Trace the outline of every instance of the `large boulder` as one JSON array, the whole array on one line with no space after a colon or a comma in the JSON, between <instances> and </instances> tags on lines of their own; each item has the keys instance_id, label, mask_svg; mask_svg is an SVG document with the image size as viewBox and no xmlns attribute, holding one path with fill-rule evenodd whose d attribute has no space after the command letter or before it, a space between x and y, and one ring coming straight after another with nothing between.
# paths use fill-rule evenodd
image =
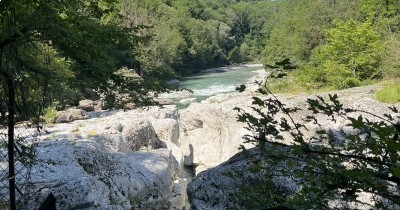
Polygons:
<instances>
[{"instance_id":1,"label":"large boulder","mask_svg":"<svg viewBox=\"0 0 400 210\"><path fill-rule=\"evenodd\" d=\"M235 98L236 94L227 94L230 96L223 95L212 97L201 103L196 103L192 104L187 108L180 111L179 125L180 131L180 140L179 138L180 147L184 156L184 165L195 166L196 173L219 164L227 160L238 152L238 148L243 142L243 136L248 133L243 123L237 122L237 112L233 110L236 105L241 106L250 105L250 101L245 97L238 97L239 102Z\"/></svg>"},{"instance_id":2,"label":"large boulder","mask_svg":"<svg viewBox=\"0 0 400 210\"><path fill-rule=\"evenodd\" d=\"M164 119L154 119L151 121L158 139L162 141L166 148L168 148L172 153L176 159L181 165L183 161L183 157L181 151L179 147L179 126L178 122L174 119L170 118L166 118Z\"/></svg>"},{"instance_id":3,"label":"large boulder","mask_svg":"<svg viewBox=\"0 0 400 210\"><path fill-rule=\"evenodd\" d=\"M265 100L272 95L266 96L254 93L254 89L261 78L254 80L253 88L247 90L242 93L233 93L213 96L199 103L191 104L188 108L181 110L179 114L180 140L180 147L184 156L184 164L194 166L197 173L208 168L213 167L227 160L238 152L239 145L243 145L243 136L251 133L244 128L245 124L237 122L238 112L233 110L236 106L256 116L256 114L252 108L253 95ZM308 109L307 98L315 98L315 96L302 94L296 96L284 94L276 94L275 96L288 107L296 107L302 109L295 113L291 113L291 117L294 121L307 126L308 130L302 130L306 138L313 136L322 127L328 130L333 143L338 144L343 143L343 139L345 134L355 133L360 132L347 126L349 122L342 118L338 118L335 123L322 114L314 114ZM364 111L383 116L383 114L389 112L388 105L377 101L373 99L373 94L376 89L376 86L368 86L333 92L329 94L338 94L340 101L347 107ZM303 122L304 117L311 114L316 117L321 126L314 124L314 122ZM294 139L287 133L283 135L285 143L291 142ZM291 120L284 113L275 115L276 119L286 118L289 122ZM365 115L367 113L359 112L353 112L348 115L356 118L361 114ZM328 93L319 95L323 98L329 98ZM372 116L368 116L372 120L380 120L379 118ZM248 148L252 146L244 144Z\"/></svg>"},{"instance_id":4,"label":"large boulder","mask_svg":"<svg viewBox=\"0 0 400 210\"><path fill-rule=\"evenodd\" d=\"M161 148L167 148L173 151L173 154L180 163L182 155L178 146L177 146L179 138L179 128L177 120L178 114L174 106L164 107L150 107L147 109L138 109L127 111L109 111L93 112L87 113L90 119L61 124L57 124L50 128L46 128L49 134L41 136L46 139L53 140L62 139L77 140L89 139L103 145L107 150L115 152L123 152L123 153L140 150L145 151Z\"/></svg>"},{"instance_id":5,"label":"large boulder","mask_svg":"<svg viewBox=\"0 0 400 210\"><path fill-rule=\"evenodd\" d=\"M71 108L64 111L58 111L54 119L54 123L64 123L71 122L77 120L81 120L89 118L85 110Z\"/></svg>"},{"instance_id":6,"label":"large boulder","mask_svg":"<svg viewBox=\"0 0 400 210\"><path fill-rule=\"evenodd\" d=\"M254 148L248 150L246 154L242 153L239 153L217 167L211 168L198 174L188 185L188 197L191 205L191 209L212 210L241 209L246 209L246 203L242 203L235 195L244 187L250 187L259 185L263 180L265 174L263 172L253 173L251 169L251 162L260 160L261 156L261 152ZM294 177L286 176L281 178L272 180L273 188L278 190L284 194L289 194L294 193L300 189Z\"/></svg>"},{"instance_id":7,"label":"large boulder","mask_svg":"<svg viewBox=\"0 0 400 210\"><path fill-rule=\"evenodd\" d=\"M95 109L96 104L97 106L97 101L95 104L95 102L91 100L86 99L84 100L79 101L79 104L78 108L86 111L94 111Z\"/></svg>"},{"instance_id":8,"label":"large boulder","mask_svg":"<svg viewBox=\"0 0 400 210\"><path fill-rule=\"evenodd\" d=\"M76 142L60 141L39 142L36 153L38 162L32 167L32 186L36 196L36 201L42 200L50 193L55 194L58 209L129 209L181 209L184 204L179 202L183 195L179 189L184 189L184 184L178 176L179 172L179 166L175 159L168 150L163 149L146 152L117 153L107 151L94 141L80 141ZM23 209L33 209L34 203L28 205Z\"/></svg>"},{"instance_id":9,"label":"large boulder","mask_svg":"<svg viewBox=\"0 0 400 210\"><path fill-rule=\"evenodd\" d=\"M298 192L300 188L298 180L289 173L267 181L263 180L265 171L261 171L255 174L251 172L250 160L259 162L261 155L256 149L249 149L250 154L246 156L241 153L234 156L227 161L215 167L209 167L218 162L217 158L223 161L225 149L231 154L229 149L238 145L237 136L231 133L236 133L242 129L233 130L230 126L236 123L230 118L228 109L237 106L245 109L252 114L248 104L252 100L246 95L228 95L213 97L200 104L193 104L181 113L181 147L185 156L185 164L208 166L208 170L201 172L189 183L188 194L192 209L246 209L246 204L241 202L234 196L243 186L250 190L255 186L270 186L276 192L286 195ZM329 144L344 145L348 135L356 135L360 134L363 139L363 131L349 126L350 121L338 117L334 123L327 115L313 113L308 109L307 100L316 96L304 95L274 95L288 107L296 107L302 109L295 113L291 113L291 118L284 114L275 115L276 119L286 118L305 125L308 129L300 128L304 134L305 138L315 137L315 132L322 128L328 130L328 137L317 144ZM370 121L382 121L377 116L382 116L389 113L388 105L372 99L375 86L350 89L331 93L338 95L345 108L351 108L357 110L364 110L347 113L347 115L356 118L360 115L367 115ZM360 200L368 205L355 206L356 209L365 209L376 204L371 203L371 194L363 192L360 195ZM328 204L333 208L345 208L346 204L334 200ZM303 122L306 115L311 115L318 119L319 126L313 122ZM288 143L293 141L291 136L283 133L283 142ZM285 167L287 163L281 162L277 167ZM400 102L392 106L400 110ZM329 98L328 94L323 93L321 98ZM272 173L281 171L271 169ZM262 98L271 97L257 95ZM229 136L233 139L222 138ZM233 107L232 102L237 102ZM220 154L217 149L221 149Z\"/></svg>"},{"instance_id":10,"label":"large boulder","mask_svg":"<svg viewBox=\"0 0 400 210\"><path fill-rule=\"evenodd\" d=\"M37 137L36 162L33 166L31 172L32 193L27 193L35 196L31 203L27 204L24 209L35 209L51 192L55 195L57 202L57 209L110 210L137 209L182 209L185 204L186 190L186 179L180 179L180 163L182 159L179 148L172 141L176 142L178 129L176 121L177 113L174 107L164 108L154 107L147 109L137 109L125 112L117 111L91 112L87 115L89 119L57 124L46 128L46 132ZM157 128L157 133L153 127L153 121Z\"/></svg>"},{"instance_id":11,"label":"large boulder","mask_svg":"<svg viewBox=\"0 0 400 210\"><path fill-rule=\"evenodd\" d=\"M149 150L158 148L162 147L162 142L157 138L156 134L152 125L149 121L145 120L138 121L134 121L124 126L122 132L122 137L126 145L120 148L120 151L126 151Z\"/></svg>"}]
</instances>

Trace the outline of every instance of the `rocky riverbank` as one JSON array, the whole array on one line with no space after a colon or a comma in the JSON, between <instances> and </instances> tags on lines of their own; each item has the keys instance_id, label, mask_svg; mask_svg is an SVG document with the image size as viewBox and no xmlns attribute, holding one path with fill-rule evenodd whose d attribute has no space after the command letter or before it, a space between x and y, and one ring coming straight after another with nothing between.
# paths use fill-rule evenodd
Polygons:
<instances>
[{"instance_id":1,"label":"rocky riverbank","mask_svg":"<svg viewBox=\"0 0 400 210\"><path fill-rule=\"evenodd\" d=\"M180 165L181 157L178 145L179 140L178 113L174 107L167 106L163 108L153 107L144 110L138 109L125 112L121 111L87 112L81 111L88 119L78 120L67 123L61 123L46 127L41 135L28 140L36 141L35 162L31 169L30 190L29 194L34 195L23 209L37 209L39 204L51 193L56 197L57 209L119 210L142 209L182 209L185 204L186 194L186 180L181 178Z\"/></svg>"},{"instance_id":2,"label":"rocky riverbank","mask_svg":"<svg viewBox=\"0 0 400 210\"><path fill-rule=\"evenodd\" d=\"M151 107L126 111L99 111L94 102L89 100L81 101L79 107L57 112L54 125L47 125L41 133L30 136L35 130L16 129L18 134L26 137L26 141L35 144L35 162L28 172L23 167L19 170L21 175L30 174L29 189L26 193L33 196L22 209L36 209L51 192L56 197L57 209L146 209L181 209L185 207L187 181L182 176L181 169L183 165L194 167L199 171L215 166L235 154L240 143L242 132L230 132L240 130L242 125L235 123L235 113L229 108L222 110L214 100L240 96L234 94L217 96L201 103L193 103L189 109L178 111L175 106ZM206 136L200 133L209 128ZM206 147L213 148L208 153ZM215 144L203 144L208 141ZM22 176L16 180L23 180ZM201 149L200 145L206 146ZM263 76L257 78L262 80ZM0 152L6 154L5 150ZM231 138L235 143L230 142Z\"/></svg>"},{"instance_id":3,"label":"rocky riverbank","mask_svg":"<svg viewBox=\"0 0 400 210\"><path fill-rule=\"evenodd\" d=\"M240 204L235 202L232 196L239 188L238 183L223 175L232 169L246 172L248 167L246 160L239 152L238 147L243 144L243 136L251 133L243 127L246 126L236 120L238 113L232 109L239 107L251 112L252 96L260 96L256 91L266 76L265 71L258 71L256 76L247 82L247 90L241 93L220 94L209 98L199 103L192 101L188 108L178 111L175 106L151 107L126 111L85 111L81 109L71 109L59 113L58 118L59 123L46 127L44 133L26 140L36 142L36 161L31 170L31 190L34 197L25 209L34 209L49 193L53 193L57 202L57 209L116 209L181 209L185 207L187 180L182 176L181 169L183 165L193 168L196 175L187 187L192 209L221 209L240 208ZM382 114L388 105L375 101L372 96L378 87L369 86L334 92L347 107L361 109L369 112ZM291 107L305 108L305 100L311 95L277 95L281 101ZM320 123L327 128L338 138L346 132L354 132L346 126L347 122L343 121L333 124L321 118ZM292 117L298 122L306 113L305 109ZM288 189L296 186L286 182ZM248 174L243 173L244 177L252 177ZM257 158L257 151L255 151L253 158ZM327 98L327 93L319 95ZM395 105L400 109L400 104ZM253 146L243 145L248 148ZM253 181L258 179L254 176Z\"/></svg>"},{"instance_id":4,"label":"rocky riverbank","mask_svg":"<svg viewBox=\"0 0 400 210\"><path fill-rule=\"evenodd\" d=\"M243 209L243 204L234 197L241 185L240 179L243 183L258 185L263 174L255 174L250 173L249 159L256 160L260 157L256 149L249 149L250 156L245 156L236 150L242 141L240 137L247 132L239 122L233 122L236 113L232 109L237 106L251 112L251 96L258 94L249 90L241 94L237 93L226 95L222 95L210 98L201 104L196 104L183 111L187 112L180 120L182 144L189 145L192 156L191 160L196 167L197 176L189 183L188 194L192 209L211 209L215 210L232 209ZM361 110L380 116L389 112L390 105L374 100L374 92L380 87L374 86L367 86L320 94L324 98L328 98L328 94L337 94L344 107ZM340 141L350 134L355 135L361 132L347 125L351 122L339 118L335 124L323 115L315 115L322 127L329 131L329 135L336 141ZM315 95L299 95L277 94L278 99L289 107L298 107L302 110L291 116L295 122L302 122L303 118L312 113L307 108L306 99L315 97ZM273 180L275 187L288 192L295 192L299 186L293 177L288 177L283 180ZM314 135L318 128L310 121L306 126L311 129L303 131L309 137ZM360 198L366 203L370 203L370 195L361 193ZM186 125L191 125L184 122L199 122L194 125L203 125L189 127L197 129L184 129ZM348 114L356 118L361 114L366 113L356 112ZM370 114L368 118L373 121L379 121L380 119ZM235 176L227 176L234 171L241 172ZM290 135L284 135L285 141L291 141ZM400 103L393 105L400 110ZM278 114L277 119L285 116ZM195 119L185 116L197 116ZM354 206L360 209L366 206ZM270 97L257 95L262 98ZM250 148L251 145L244 145Z\"/></svg>"}]
</instances>

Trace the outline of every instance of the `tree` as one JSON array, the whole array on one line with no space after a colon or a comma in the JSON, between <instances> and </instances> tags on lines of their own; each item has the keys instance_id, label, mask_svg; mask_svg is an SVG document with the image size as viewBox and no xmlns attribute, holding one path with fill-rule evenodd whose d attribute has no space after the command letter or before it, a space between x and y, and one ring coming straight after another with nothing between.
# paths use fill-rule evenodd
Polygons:
<instances>
[{"instance_id":1,"label":"tree","mask_svg":"<svg viewBox=\"0 0 400 210\"><path fill-rule=\"evenodd\" d=\"M118 74L118 68L125 66L133 67L137 62L138 43L144 40L137 35L138 28L125 27L118 9L118 2L113 0L90 0L48 1L40 0L16 1L2 0L0 4L0 75L1 120L3 124L5 114L3 103L7 98L7 116L8 140L5 144L8 148L9 171L8 175L10 198L10 208L15 210L15 189L14 150L24 153L14 136L14 130L15 122L19 120L34 120L39 129L38 121L43 113L43 109L55 102L69 104L80 99L79 95L87 89L103 90L109 99L118 94L135 99L139 97L139 102L143 102L151 91L165 90L160 82L160 74L152 73L139 78Z\"/></svg>"},{"instance_id":2,"label":"tree","mask_svg":"<svg viewBox=\"0 0 400 210\"><path fill-rule=\"evenodd\" d=\"M327 1L315 1L309 0L291 1L277 1L272 5L275 9L265 27L266 34L265 39L264 60L264 64L271 64L277 60L281 60L288 57L294 64L299 66L303 65L309 61L312 51L317 47L326 42L324 30L331 28L334 20L340 20L357 19L359 18L357 2L348 0L338 1L331 0Z\"/></svg>"},{"instance_id":3,"label":"tree","mask_svg":"<svg viewBox=\"0 0 400 210\"><path fill-rule=\"evenodd\" d=\"M364 79L369 79L379 77L379 72L376 71L381 61L381 46L380 37L373 29L371 25L368 21L360 24L354 21L350 21L346 23L342 22L335 23L335 27L327 31L327 44L321 48L321 52L322 56L321 61L326 60L332 60L344 65L351 70L353 77L363 80Z\"/></svg>"},{"instance_id":4,"label":"tree","mask_svg":"<svg viewBox=\"0 0 400 210\"><path fill-rule=\"evenodd\" d=\"M126 66L135 69L140 68L139 61L139 44L145 42L147 37L140 36L139 31L143 29L142 25L129 26L124 25L125 17L120 11L120 5L118 1L111 0L97 1L83 1L79 0L54 2L36 0L38 1L0 1L0 15L3 22L1 29L8 32L0 35L1 44L0 48L2 52L0 60L3 61L1 71L13 80L17 89L17 108L30 104L32 108L31 112L37 112L38 107L45 107L51 105L54 101L65 105L75 103L87 89L94 89L107 92L111 91L108 86L110 80L115 79L115 72L122 67ZM4 63L12 58L14 61L14 66L18 71L14 70ZM146 82L150 86L143 89L158 91L159 85L152 86ZM150 80L161 85L158 81L165 78L154 78L154 73ZM136 86L131 86L124 91L135 91ZM28 116L33 113L23 113ZM39 100L38 96L45 97Z\"/></svg>"}]
</instances>

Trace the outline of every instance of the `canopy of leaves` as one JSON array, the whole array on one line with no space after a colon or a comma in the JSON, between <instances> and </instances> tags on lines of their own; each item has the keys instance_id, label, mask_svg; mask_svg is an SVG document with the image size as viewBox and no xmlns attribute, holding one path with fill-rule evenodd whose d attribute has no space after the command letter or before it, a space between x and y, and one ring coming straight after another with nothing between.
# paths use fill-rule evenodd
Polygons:
<instances>
[{"instance_id":1,"label":"canopy of leaves","mask_svg":"<svg viewBox=\"0 0 400 210\"><path fill-rule=\"evenodd\" d=\"M132 1L121 0L121 13L126 17L125 26L145 25L150 26L140 33L151 38L142 48L142 68L168 68L182 75L193 73L208 67L247 62L261 59L260 54L263 48L263 27L267 20L266 15L271 12L270 1L227 1L223 0L215 1L208 0L202 1L175 0L165 1L136 0Z\"/></svg>"},{"instance_id":2,"label":"canopy of leaves","mask_svg":"<svg viewBox=\"0 0 400 210\"><path fill-rule=\"evenodd\" d=\"M299 69L289 76L295 85L310 88L332 87L338 89L358 86L373 80L398 78L400 70L398 61L399 39L400 29L398 23L400 19L399 10L399 0L378 1L374 0L340 1L312 1L306 0L290 1L278 1L274 3L276 9L272 16L274 21L268 21L264 30L266 42L264 52L264 64L270 64L288 57Z\"/></svg>"},{"instance_id":3,"label":"canopy of leaves","mask_svg":"<svg viewBox=\"0 0 400 210\"><path fill-rule=\"evenodd\" d=\"M135 69L138 65L138 51L139 43L144 42L145 38L138 36L137 32L139 27L125 27L122 23L123 18L120 14L119 7L119 2L113 0L91 1L74 0L70 1L44 1L40 0L20 1L0 1L0 17L1 21L0 30L0 64L2 89L6 89L6 80L11 81L16 88L17 96L17 108L24 116L30 116L34 113L38 113L39 108L48 106L55 102L63 105L74 104L86 90L92 89L111 92L109 85L111 80L115 79L114 73L124 65ZM122 90L126 91L144 89L148 91L162 89L159 85L150 85L147 89L136 85ZM149 76L149 81L157 81L165 78ZM27 107L30 106L24 111L22 107ZM1 98L5 96L3 91Z\"/></svg>"}]
</instances>

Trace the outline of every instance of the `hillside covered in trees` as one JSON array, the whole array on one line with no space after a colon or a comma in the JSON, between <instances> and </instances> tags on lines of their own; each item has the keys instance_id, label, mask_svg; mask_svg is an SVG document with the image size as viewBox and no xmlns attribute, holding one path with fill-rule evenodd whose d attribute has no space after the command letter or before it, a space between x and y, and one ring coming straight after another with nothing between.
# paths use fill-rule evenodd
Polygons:
<instances>
[{"instance_id":1,"label":"hillside covered in trees","mask_svg":"<svg viewBox=\"0 0 400 210\"><path fill-rule=\"evenodd\" d=\"M126 23L135 26L143 25L148 27L142 31L142 35L147 35L151 37L150 41L145 44L143 62L143 66L159 66L165 68L170 67L178 73L191 73L203 68L211 66L257 61L267 64L272 64L287 57L297 66L307 70L318 68L318 72L329 74L329 69L340 69L341 74L362 80L378 78L382 76L398 76L398 66L396 62L398 54L398 18L399 2L395 0L382 1L372 0L317 1L307 0L296 1L292 0L278 1L261 0L249 1L210 1L206 0L186 1L179 0L160 1L122 1L121 6L121 13L127 18Z\"/></svg>"},{"instance_id":2,"label":"hillside covered in trees","mask_svg":"<svg viewBox=\"0 0 400 210\"><path fill-rule=\"evenodd\" d=\"M226 0L217 1L203 0L187 1L183 0L155 1L121 1L120 12L127 19L123 22L133 27L146 26L140 30L140 36L149 38L140 49L140 67L145 71L149 69L158 69L184 75L195 73L204 68L250 62L256 62L270 65L288 58L297 70L290 74L288 79L272 84L276 91L308 90L317 88L340 89L368 84L384 79L396 79L400 76L399 64L399 13L400 3L396 0L379 1L375 0L345 0L341 1L331 0L324 1L304 0L281 0L277 1L263 0L232 1Z\"/></svg>"},{"instance_id":3,"label":"hillside covered in trees","mask_svg":"<svg viewBox=\"0 0 400 210\"><path fill-rule=\"evenodd\" d=\"M244 1L220 0L123 0L79 1L54 3L36 0L25 3L17 1L1 1L2 33L1 37L2 61L2 69L7 72L7 66L18 65L20 81L17 85L20 92L27 96L20 100L25 103L42 92L46 92L47 99L43 101L45 107L56 101L62 104L76 103L76 98L80 98L87 88L103 90L111 101L116 101L110 89L137 91L136 96L151 91L164 91L163 81L181 75L189 75L209 67L223 66L249 62L259 62L269 65L287 58L298 69L290 74L288 79L276 85L278 90L285 86L285 91L290 91L299 87L310 89L324 87L343 88L367 84L383 78L399 78L399 51L400 47L399 24L399 1L395 0L380 1L376 0L329 0L325 1L303 0L248 0ZM142 78L131 81L120 78L114 73L123 67L134 70ZM4 89L0 93L4 96Z\"/></svg>"}]
</instances>

